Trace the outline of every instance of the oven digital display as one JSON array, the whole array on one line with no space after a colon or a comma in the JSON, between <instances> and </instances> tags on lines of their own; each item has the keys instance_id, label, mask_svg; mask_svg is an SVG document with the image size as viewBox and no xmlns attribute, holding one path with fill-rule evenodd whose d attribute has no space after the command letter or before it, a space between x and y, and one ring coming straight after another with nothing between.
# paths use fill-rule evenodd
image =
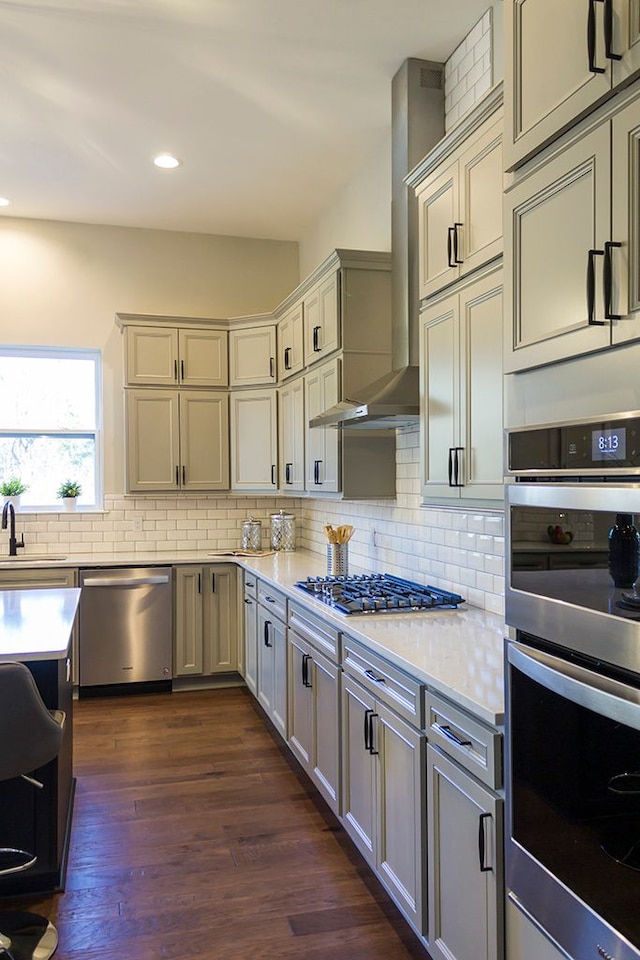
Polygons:
<instances>
[{"instance_id":1,"label":"oven digital display","mask_svg":"<svg viewBox=\"0 0 640 960\"><path fill-rule=\"evenodd\" d=\"M609 461L617 462L626 460L626 428L621 427L614 429L608 429L592 430L592 461L596 462Z\"/></svg>"}]
</instances>

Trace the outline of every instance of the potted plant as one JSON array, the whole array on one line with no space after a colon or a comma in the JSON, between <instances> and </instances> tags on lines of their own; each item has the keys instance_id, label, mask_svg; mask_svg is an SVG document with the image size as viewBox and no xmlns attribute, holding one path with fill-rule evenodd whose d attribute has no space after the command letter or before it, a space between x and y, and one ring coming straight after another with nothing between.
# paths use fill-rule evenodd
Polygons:
<instances>
[{"instance_id":1,"label":"potted plant","mask_svg":"<svg viewBox=\"0 0 640 960\"><path fill-rule=\"evenodd\" d=\"M12 503L15 509L19 508L20 504L20 495L28 489L26 484L22 480L17 477L12 477L0 484L0 493L4 499Z\"/></svg>"},{"instance_id":2,"label":"potted plant","mask_svg":"<svg viewBox=\"0 0 640 960\"><path fill-rule=\"evenodd\" d=\"M76 481L67 480L62 483L58 489L57 493L57 497L61 499L65 510L74 510L76 506L76 501L82 491L81 485Z\"/></svg>"}]
</instances>

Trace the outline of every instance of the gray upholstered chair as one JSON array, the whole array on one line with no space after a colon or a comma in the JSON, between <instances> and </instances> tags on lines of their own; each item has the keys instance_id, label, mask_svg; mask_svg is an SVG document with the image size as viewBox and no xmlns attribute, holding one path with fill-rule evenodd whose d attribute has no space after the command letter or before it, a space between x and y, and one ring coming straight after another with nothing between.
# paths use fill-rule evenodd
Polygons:
<instances>
[{"instance_id":1,"label":"gray upholstered chair","mask_svg":"<svg viewBox=\"0 0 640 960\"><path fill-rule=\"evenodd\" d=\"M65 715L60 711L49 711L43 702L32 675L23 663L0 663L0 782L22 776L39 789L43 785L31 775L55 757L61 748ZM13 960L48 960L56 949L58 940L56 928L45 918L35 913L20 911L4 911L0 909L0 958L9 957ZM27 870L37 861L35 854L16 848L0 848L3 863L9 861L9 866L0 867L0 876Z\"/></svg>"}]
</instances>

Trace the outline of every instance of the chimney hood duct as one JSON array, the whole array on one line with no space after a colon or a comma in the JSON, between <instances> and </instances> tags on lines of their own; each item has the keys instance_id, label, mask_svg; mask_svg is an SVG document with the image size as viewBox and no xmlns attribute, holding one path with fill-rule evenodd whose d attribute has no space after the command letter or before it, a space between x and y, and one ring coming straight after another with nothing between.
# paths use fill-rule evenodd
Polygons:
<instances>
[{"instance_id":1,"label":"chimney hood duct","mask_svg":"<svg viewBox=\"0 0 640 960\"><path fill-rule=\"evenodd\" d=\"M415 423L420 415L418 324L419 301L418 290L418 209L413 190L406 186L405 177L444 136L444 64L410 58L403 63L392 80L392 205L391 210L392 254L392 371L359 391L357 397L347 398L310 421L310 427L322 426L367 427L374 429L390 429Z\"/></svg>"}]
</instances>

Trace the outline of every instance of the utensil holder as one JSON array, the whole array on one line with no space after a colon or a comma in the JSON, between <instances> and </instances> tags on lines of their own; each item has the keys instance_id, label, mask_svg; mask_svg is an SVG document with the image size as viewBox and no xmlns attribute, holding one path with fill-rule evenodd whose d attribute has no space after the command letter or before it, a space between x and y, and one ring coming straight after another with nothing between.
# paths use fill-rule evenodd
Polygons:
<instances>
[{"instance_id":1,"label":"utensil holder","mask_svg":"<svg viewBox=\"0 0 640 960\"><path fill-rule=\"evenodd\" d=\"M348 543L327 543L327 576L342 576L348 574Z\"/></svg>"}]
</instances>

